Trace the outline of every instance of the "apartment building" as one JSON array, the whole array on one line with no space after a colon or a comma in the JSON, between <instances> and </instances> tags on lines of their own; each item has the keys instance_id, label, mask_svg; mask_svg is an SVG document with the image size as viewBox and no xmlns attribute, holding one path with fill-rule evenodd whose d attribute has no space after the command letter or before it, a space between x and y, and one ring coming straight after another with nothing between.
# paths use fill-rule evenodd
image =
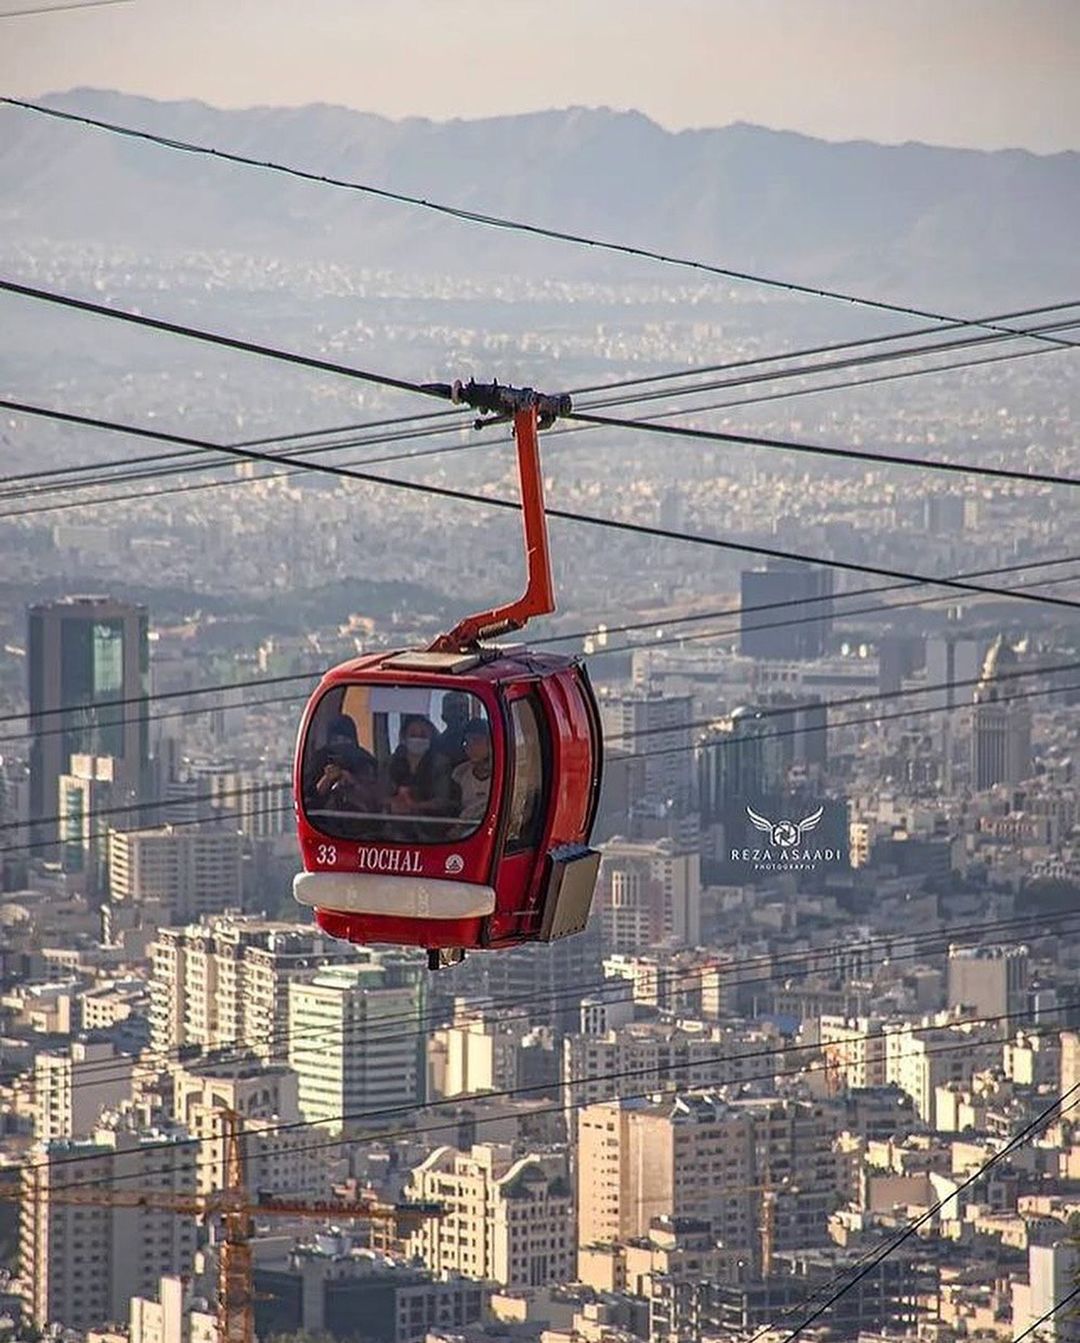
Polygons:
<instances>
[{"instance_id":1,"label":"apartment building","mask_svg":"<svg viewBox=\"0 0 1080 1343\"><path fill-rule=\"evenodd\" d=\"M183 1131L102 1129L86 1141L53 1141L36 1148L22 1174L19 1277L23 1285L25 1315L38 1329L50 1324L82 1331L128 1317L130 1300L137 1296L154 1296L162 1276L191 1273L196 1245L195 1218L145 1206L110 1206L110 1192L152 1189L159 1194L195 1195L197 1149L182 1142ZM68 1203L52 1190L76 1183L101 1191L102 1205Z\"/></svg>"},{"instance_id":2,"label":"apartment building","mask_svg":"<svg viewBox=\"0 0 1080 1343\"><path fill-rule=\"evenodd\" d=\"M601 846L602 857L596 899L605 951L630 954L662 943L672 946L695 946L700 940L700 856L697 851L681 852L668 838L642 843L616 838Z\"/></svg>"},{"instance_id":3,"label":"apartment building","mask_svg":"<svg viewBox=\"0 0 1080 1343\"><path fill-rule=\"evenodd\" d=\"M35 1139L45 1142L60 1139L84 1139L98 1126L102 1110L118 1105L131 1097L135 1061L129 1056L120 1054L110 1041L74 1040L66 1049L45 1051L37 1055L34 1062L32 1109Z\"/></svg>"},{"instance_id":4,"label":"apartment building","mask_svg":"<svg viewBox=\"0 0 1080 1343\"><path fill-rule=\"evenodd\" d=\"M1029 975L1029 948L1024 945L994 945L974 947L950 947L948 956L947 1003L950 1008L966 1008L979 1017L1001 1016L1020 1012L1026 1007Z\"/></svg>"},{"instance_id":5,"label":"apartment building","mask_svg":"<svg viewBox=\"0 0 1080 1343\"><path fill-rule=\"evenodd\" d=\"M584 1256L595 1245L623 1244L647 1236L656 1217L707 1222L715 1239L747 1261L760 1263L767 1239L771 1250L825 1243L828 1214L843 1186L844 1166L832 1143L836 1117L814 1102L772 1098L725 1101L709 1091L680 1093L585 1106L578 1116L578 1242Z\"/></svg>"},{"instance_id":6,"label":"apartment building","mask_svg":"<svg viewBox=\"0 0 1080 1343\"><path fill-rule=\"evenodd\" d=\"M280 1127L298 1124L302 1118L298 1102L299 1078L289 1066L266 1064L253 1055L221 1061L210 1060L172 1069L174 1118L195 1138L201 1139L198 1178L199 1192L208 1193L223 1186L226 1176L226 1111L239 1115L243 1133L247 1183L263 1193L287 1196L321 1198L334 1179L344 1174L342 1152L313 1145L309 1129Z\"/></svg>"},{"instance_id":7,"label":"apartment building","mask_svg":"<svg viewBox=\"0 0 1080 1343\"><path fill-rule=\"evenodd\" d=\"M886 1034L886 1084L894 1084L912 1098L918 1117L933 1128L938 1127L938 1088L955 1088L969 1090L974 1073L982 1068L999 1066L1001 1059L1001 1027L971 1028L935 1024L940 1018L932 1018L924 1025L909 1023L889 1029Z\"/></svg>"},{"instance_id":8,"label":"apartment building","mask_svg":"<svg viewBox=\"0 0 1080 1343\"><path fill-rule=\"evenodd\" d=\"M384 1111L422 1100L426 1081L426 1034L422 1029L427 973L420 959L398 953L362 948L353 964L329 966L307 980L294 980L289 986L288 1062L299 1077L298 1102L303 1120L362 1130L369 1114L376 1126Z\"/></svg>"},{"instance_id":9,"label":"apartment building","mask_svg":"<svg viewBox=\"0 0 1080 1343\"><path fill-rule=\"evenodd\" d=\"M756 1225L754 1119L749 1111L732 1106L709 1092L604 1102L584 1107L578 1115L578 1244L583 1247L644 1237L655 1217L707 1220L717 1238L752 1255Z\"/></svg>"},{"instance_id":10,"label":"apartment building","mask_svg":"<svg viewBox=\"0 0 1080 1343\"><path fill-rule=\"evenodd\" d=\"M830 1091L836 1093L852 1089L862 1089L884 1085L886 1080L884 1020L870 1016L850 1017L826 1014L819 1018L820 1041Z\"/></svg>"},{"instance_id":11,"label":"apartment building","mask_svg":"<svg viewBox=\"0 0 1080 1343\"><path fill-rule=\"evenodd\" d=\"M179 928L162 928L151 948L150 1002L151 1048L163 1053L191 1043L211 1050L242 1042L265 1061L285 1062L289 1024L289 983L309 977L326 965L351 961L355 955L352 947L307 926L236 915L209 918Z\"/></svg>"},{"instance_id":12,"label":"apartment building","mask_svg":"<svg viewBox=\"0 0 1080 1343\"><path fill-rule=\"evenodd\" d=\"M241 904L242 836L234 829L209 826L174 827L173 825L127 831L109 830L108 855L110 900L121 905L157 899L169 910L174 921L222 913Z\"/></svg>"},{"instance_id":13,"label":"apartment building","mask_svg":"<svg viewBox=\"0 0 1080 1343\"><path fill-rule=\"evenodd\" d=\"M777 1037L753 1026L730 1028L694 1023L636 1022L601 1034L579 1034L563 1039L561 1067L569 1120L581 1103L599 1101L610 1095L610 1077L617 1074L640 1075L661 1086L670 1081L689 1091L748 1081L761 1082L769 1066L762 1053L776 1047Z\"/></svg>"},{"instance_id":14,"label":"apartment building","mask_svg":"<svg viewBox=\"0 0 1080 1343\"><path fill-rule=\"evenodd\" d=\"M452 1147L440 1147L412 1172L405 1190L409 1198L441 1203L445 1215L427 1220L409 1239L408 1247L436 1276L451 1275L495 1281L507 1289L520 1290L569 1281L574 1275L573 1198L565 1150L538 1152L515 1158L510 1144L475 1144L468 1153Z\"/></svg>"},{"instance_id":15,"label":"apartment building","mask_svg":"<svg viewBox=\"0 0 1080 1343\"><path fill-rule=\"evenodd\" d=\"M449 1098L459 1095L487 1091L504 1091L518 1085L522 1041L529 1030L529 1022L523 1015L509 1016L481 1009L478 1016L459 1011L450 1025L433 1032L429 1052L429 1062L437 1094Z\"/></svg>"}]
</instances>

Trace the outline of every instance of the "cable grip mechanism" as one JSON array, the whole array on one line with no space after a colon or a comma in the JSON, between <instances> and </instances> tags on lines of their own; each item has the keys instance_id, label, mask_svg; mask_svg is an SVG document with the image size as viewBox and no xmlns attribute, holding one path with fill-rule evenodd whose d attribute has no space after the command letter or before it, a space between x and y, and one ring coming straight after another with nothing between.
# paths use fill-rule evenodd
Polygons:
<instances>
[{"instance_id":1,"label":"cable grip mechanism","mask_svg":"<svg viewBox=\"0 0 1080 1343\"><path fill-rule=\"evenodd\" d=\"M477 383L473 378L466 383L456 379L452 384L427 384L424 389L445 396L455 405L466 405L481 412L484 417L474 422L475 429L512 420L519 411L535 409L538 429L548 429L557 418L568 416L572 410L571 396L567 393L553 394L541 393L532 388L519 388L493 383Z\"/></svg>"}]
</instances>

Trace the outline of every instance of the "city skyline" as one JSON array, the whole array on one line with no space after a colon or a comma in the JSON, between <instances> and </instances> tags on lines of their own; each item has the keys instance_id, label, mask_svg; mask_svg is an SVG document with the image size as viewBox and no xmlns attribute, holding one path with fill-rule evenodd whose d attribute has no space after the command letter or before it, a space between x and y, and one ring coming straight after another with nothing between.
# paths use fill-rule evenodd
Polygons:
<instances>
[{"instance_id":1,"label":"city skyline","mask_svg":"<svg viewBox=\"0 0 1080 1343\"><path fill-rule=\"evenodd\" d=\"M1076 4L843 0L503 3L149 0L5 19L22 0L0 0L0 83L8 92L77 86L37 109L0 106L0 450L0 1316L0 1336L71 1343L605 1343L1076 1343L1080 1162L1080 558L1075 553L1080 156L814 141L808 134L1074 145L1080 123ZM505 115L559 101L645 110Z\"/></svg>"}]
</instances>

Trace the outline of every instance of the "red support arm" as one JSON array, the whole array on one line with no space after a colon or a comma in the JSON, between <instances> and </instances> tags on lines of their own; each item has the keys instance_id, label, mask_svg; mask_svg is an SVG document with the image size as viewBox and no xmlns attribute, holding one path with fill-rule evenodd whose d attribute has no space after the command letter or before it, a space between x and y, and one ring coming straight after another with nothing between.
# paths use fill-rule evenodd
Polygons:
<instances>
[{"instance_id":1,"label":"red support arm","mask_svg":"<svg viewBox=\"0 0 1080 1343\"><path fill-rule=\"evenodd\" d=\"M526 590L516 601L464 618L451 631L434 640L428 652L456 652L468 650L481 640L522 628L530 618L552 612L555 608L554 592L550 561L538 432L538 408L533 404L514 412L513 420L517 451L524 532L527 578Z\"/></svg>"}]
</instances>

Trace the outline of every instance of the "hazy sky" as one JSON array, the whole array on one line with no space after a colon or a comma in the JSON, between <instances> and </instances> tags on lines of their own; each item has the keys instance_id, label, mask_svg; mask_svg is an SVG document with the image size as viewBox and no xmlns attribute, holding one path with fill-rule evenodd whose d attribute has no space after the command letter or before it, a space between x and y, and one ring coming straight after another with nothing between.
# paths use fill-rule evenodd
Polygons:
<instances>
[{"instance_id":1,"label":"hazy sky","mask_svg":"<svg viewBox=\"0 0 1080 1343\"><path fill-rule=\"evenodd\" d=\"M637 108L669 127L712 126L746 120L832 138L911 139L988 148L1019 145L1043 152L1080 146L1080 0L482 0L137 0L115 7L5 19L0 26L0 89L23 96L80 85L117 88L163 98L196 98L220 105L338 103L391 116L477 117L574 104ZM4 12L49 0L0 0Z\"/></svg>"}]
</instances>

